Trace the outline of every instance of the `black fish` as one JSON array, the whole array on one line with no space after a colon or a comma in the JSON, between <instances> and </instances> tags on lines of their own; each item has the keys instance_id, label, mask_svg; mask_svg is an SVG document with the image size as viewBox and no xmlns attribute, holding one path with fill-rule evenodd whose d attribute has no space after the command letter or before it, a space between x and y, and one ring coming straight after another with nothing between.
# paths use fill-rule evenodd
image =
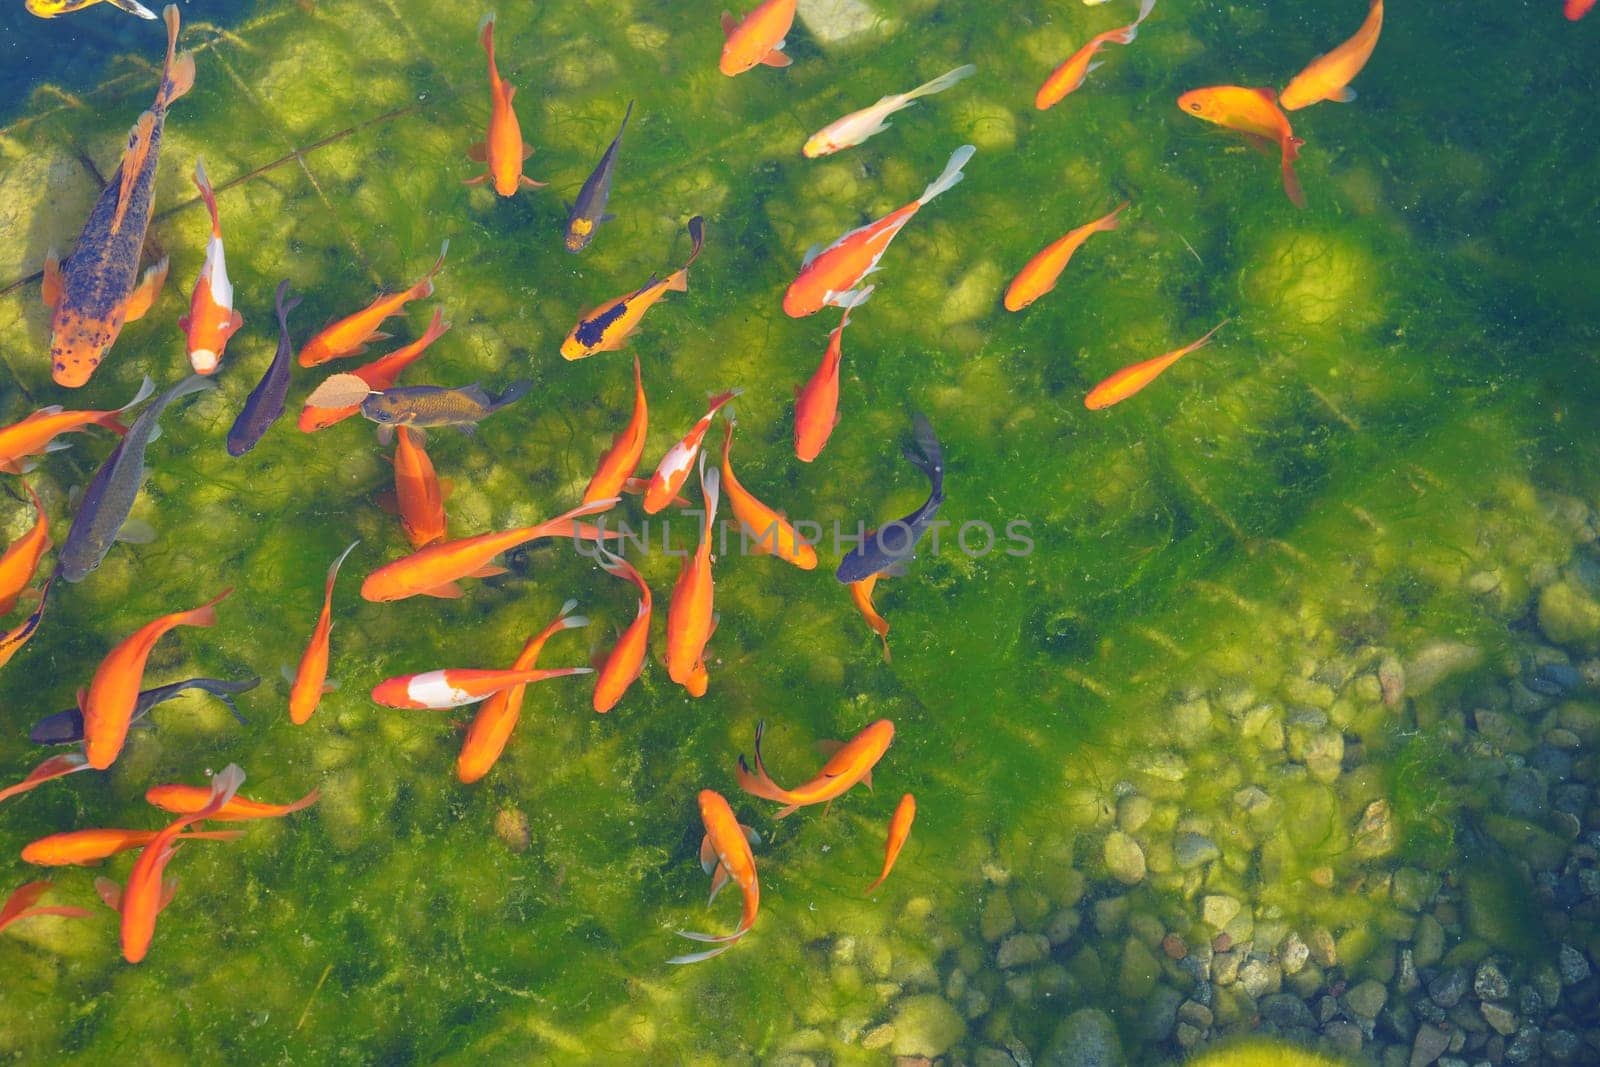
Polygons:
<instances>
[{"instance_id":1,"label":"black fish","mask_svg":"<svg viewBox=\"0 0 1600 1067\"><path fill-rule=\"evenodd\" d=\"M251 450L284 412L294 350L286 317L302 302L299 296L285 303L290 282L285 278L278 286L275 298L280 334L278 348L269 367L255 388L251 391L227 435L226 446L230 456L239 457Z\"/></svg>"},{"instance_id":2,"label":"black fish","mask_svg":"<svg viewBox=\"0 0 1600 1067\"><path fill-rule=\"evenodd\" d=\"M570 210L565 237L565 248L573 253L581 251L592 239L599 223L615 217L605 213L616 157L634 102L630 100L619 130L595 168L584 184Z\"/></svg>"},{"instance_id":3,"label":"black fish","mask_svg":"<svg viewBox=\"0 0 1600 1067\"><path fill-rule=\"evenodd\" d=\"M914 558L915 546L935 518L944 500L943 481L944 469L940 445L925 417L918 413L912 415L916 450L904 449L903 454L907 460L924 472L931 482L930 494L926 502L912 513L867 535L862 543L843 558L836 572L837 579L843 583L853 583L894 568Z\"/></svg>"},{"instance_id":4,"label":"black fish","mask_svg":"<svg viewBox=\"0 0 1600 1067\"><path fill-rule=\"evenodd\" d=\"M371 392L360 404L364 417L383 426L433 427L453 425L470 434L478 421L521 398L532 389L533 381L524 379L512 383L497 397L491 398L481 385L475 383L464 387L418 386L392 388L388 390Z\"/></svg>"},{"instance_id":5,"label":"black fish","mask_svg":"<svg viewBox=\"0 0 1600 1067\"><path fill-rule=\"evenodd\" d=\"M213 379L191 374L158 396L142 411L120 443L97 472L84 492L66 540L59 554L57 572L69 582L79 582L100 565L128 518L145 476L145 453L158 428L158 421L167 406L181 396L216 387Z\"/></svg>"},{"instance_id":6,"label":"black fish","mask_svg":"<svg viewBox=\"0 0 1600 1067\"><path fill-rule=\"evenodd\" d=\"M254 689L260 682L260 677L255 677L238 681L229 681L202 677L165 685L140 692L130 721L139 721L154 707L190 689L199 689L216 696L224 702L241 725L246 724L231 696ZM30 732L30 741L40 745L55 745L81 742L84 738L84 724L81 711L76 707L49 716L39 721Z\"/></svg>"}]
</instances>

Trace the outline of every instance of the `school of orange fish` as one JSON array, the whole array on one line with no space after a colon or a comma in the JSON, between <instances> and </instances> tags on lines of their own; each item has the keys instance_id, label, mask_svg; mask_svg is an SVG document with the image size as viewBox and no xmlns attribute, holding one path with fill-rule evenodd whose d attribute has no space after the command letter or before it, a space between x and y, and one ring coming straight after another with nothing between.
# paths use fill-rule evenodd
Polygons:
<instances>
[{"instance_id":1,"label":"school of orange fish","mask_svg":"<svg viewBox=\"0 0 1600 1067\"><path fill-rule=\"evenodd\" d=\"M527 392L526 381L493 398L480 387L396 386L399 376L451 327L437 309L420 339L317 386L299 415L299 430L316 433L358 413L396 435L393 504L413 552L370 571L359 590L367 601L464 596L461 580L504 573L495 557L541 537L594 540L601 570L638 588L638 613L594 672L593 707L600 714L616 707L645 667L653 610L651 590L634 566L604 545L617 534L581 521L614 508L625 492L641 493L646 513L688 503L679 493L697 468L704 510L698 548L684 559L670 598L662 657L671 680L696 698L707 691L706 647L715 629L711 545L721 493L757 549L807 571L817 567L817 553L785 518L738 483L730 463L735 423L727 417L720 464L708 469L702 446L716 416L740 391L721 392L646 478L639 477L648 423L640 360L633 360L634 407L575 507L544 523L449 540L441 484L425 449L422 428L475 423ZM51 589L86 578L123 535L161 410L180 396L207 388L242 320L227 273L218 203L199 159L193 179L209 214L210 234L187 314L177 321L194 374L159 396L129 426L124 415L151 392L150 384L125 409L73 411L49 406L0 431L0 471L24 475L68 433L99 426L123 438L84 492L61 558L25 621L0 635L0 667L40 628ZM69 259L45 263L43 297L53 310L50 359L53 379L67 389L86 385L125 324L152 310L168 272L165 259L139 274L167 111L195 82L194 59L177 51L178 9L164 10L169 45L155 102L132 127L121 163L98 200ZM130 963L144 958L174 886L163 874L185 842L236 840L243 831L197 829L200 823L282 817L316 802L316 790L289 804L268 804L238 796L244 773L232 764L203 786L156 784L145 799L177 818L159 831L101 828L56 833L26 846L21 858L38 865L90 864L125 850L141 850L125 885L97 879L99 894L119 914L122 951ZM960 182L974 148L962 145L919 198L808 253L781 301L786 314L801 318L831 305L843 311L815 373L796 391L793 449L801 462L817 460L838 420L843 330L875 288L864 284L900 230L930 201ZM82 742L82 749L51 757L0 796L0 802L62 775L111 767L136 719L184 685L222 695L252 685L206 680L143 690L146 660L161 637L177 626L211 627L226 590L204 605L153 620L112 648L78 698L78 707L39 724L34 740ZM556 634L585 624L570 601L506 669L440 669L383 680L371 692L373 702L392 708L450 709L479 703L458 756L457 777L466 784L488 775L515 730L527 685L592 669L537 667L544 646ZM1282 90L1222 85L1182 93L1180 109L1277 149L1284 192L1298 206L1305 202L1293 165L1302 146L1285 112L1355 96L1349 86L1374 51L1383 19L1383 0L1374 0L1354 36L1313 61ZM739 756L736 783L748 794L780 804L776 817L838 798L870 776L894 739L894 724L880 719L843 744L826 743L826 760L811 781L784 789L766 771L758 726L752 765ZM692 963L724 952L752 929L760 905L753 830L740 824L722 794L706 788L697 797L705 830L700 857L714 896L731 880L744 895L741 919L730 934L680 933L714 947L668 961ZM682 268L584 312L560 346L566 361L618 350L662 296L688 288L688 270L704 249L704 222L696 215L686 225L693 246ZM480 25L491 96L487 137L467 153L485 169L468 184L487 183L502 198L544 185L522 172L533 151L522 139L511 87L498 74L492 13ZM432 293L448 247L421 280L325 327L297 350L301 368L348 358L380 339L382 322ZM740 20L724 12L720 71L728 76L791 64L784 50L797 0L765 0ZM276 293L280 349L227 436L230 454L248 453L283 413L295 351L287 322L294 305L285 282ZM806 140L801 154L812 159L855 147L887 128L887 116L974 74L970 64L838 119ZM1118 229L1127 202L1070 231L1026 262L1004 293L1004 308L1018 313L1053 290L1074 255L1091 236ZM321 612L288 693L290 722L307 724L327 689L335 581L353 543L328 567ZM1134 21L1094 36L1044 79L1035 107L1050 109L1084 86L1106 45L1131 45L1157 2L1140 0ZM570 253L584 249L603 224L631 101L614 138L571 206L563 242ZM0 614L11 611L29 588L51 543L44 506L24 482L39 519L0 559ZM1112 373L1084 397L1091 411L1125 401L1213 337L1221 323L1196 341ZM872 607L873 584L908 560L918 532L911 518L910 543L860 562L848 584L853 601L888 655L889 624ZM0 928L33 915L89 916L84 908L34 906L50 884L37 880L17 889L0 911ZM890 819L882 868L869 893L887 878L910 833L917 804L905 793ZM918 433L934 488L927 514L942 500L942 465L931 429L919 418ZM30 10L47 16L89 5L58 5L30 0ZM1595 0L1566 0L1567 18L1580 18Z\"/></svg>"}]
</instances>

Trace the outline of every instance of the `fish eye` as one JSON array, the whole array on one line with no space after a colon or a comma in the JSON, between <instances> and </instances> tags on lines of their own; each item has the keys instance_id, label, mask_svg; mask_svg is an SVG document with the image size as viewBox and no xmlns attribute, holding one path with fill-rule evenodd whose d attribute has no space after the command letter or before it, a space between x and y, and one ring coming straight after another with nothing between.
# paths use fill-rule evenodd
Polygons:
<instances>
[{"instance_id":1,"label":"fish eye","mask_svg":"<svg viewBox=\"0 0 1600 1067\"><path fill-rule=\"evenodd\" d=\"M390 413L384 410L380 410L376 413L378 421L389 421L391 417Z\"/></svg>"},{"instance_id":2,"label":"fish eye","mask_svg":"<svg viewBox=\"0 0 1600 1067\"><path fill-rule=\"evenodd\" d=\"M1199 112L1203 106L1197 101L1191 102L1190 107L1191 111Z\"/></svg>"}]
</instances>

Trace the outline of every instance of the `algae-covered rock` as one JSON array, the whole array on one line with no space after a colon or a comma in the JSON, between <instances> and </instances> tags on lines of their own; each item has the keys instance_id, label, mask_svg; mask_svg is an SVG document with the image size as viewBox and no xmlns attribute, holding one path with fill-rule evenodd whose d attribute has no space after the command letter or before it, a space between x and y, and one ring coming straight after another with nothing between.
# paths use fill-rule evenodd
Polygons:
<instances>
[{"instance_id":1,"label":"algae-covered rock","mask_svg":"<svg viewBox=\"0 0 1600 1067\"><path fill-rule=\"evenodd\" d=\"M893 1020L894 1034L892 1049L895 1055L937 1057L947 1052L966 1032L966 1024L957 1010L937 994L923 994L907 998L899 1003Z\"/></svg>"},{"instance_id":2,"label":"algae-covered rock","mask_svg":"<svg viewBox=\"0 0 1600 1067\"><path fill-rule=\"evenodd\" d=\"M1540 629L1550 641L1556 644L1580 649L1591 654L1600 650L1600 604L1572 582L1564 580L1546 587L1539 595L1537 613Z\"/></svg>"},{"instance_id":3,"label":"algae-covered rock","mask_svg":"<svg viewBox=\"0 0 1600 1067\"><path fill-rule=\"evenodd\" d=\"M1126 885L1136 885L1144 879L1146 872L1145 854L1136 840L1121 831L1114 831L1107 835L1104 846L1104 857L1106 868L1114 878Z\"/></svg>"},{"instance_id":4,"label":"algae-covered rock","mask_svg":"<svg viewBox=\"0 0 1600 1067\"><path fill-rule=\"evenodd\" d=\"M1127 1061L1115 1025L1106 1013L1097 1009L1083 1008L1068 1016L1056 1030L1037 1061L1043 1067L1122 1067Z\"/></svg>"},{"instance_id":5,"label":"algae-covered rock","mask_svg":"<svg viewBox=\"0 0 1600 1067\"><path fill-rule=\"evenodd\" d=\"M1435 641L1420 648L1404 664L1407 694L1413 696L1425 694L1448 679L1474 669L1483 661L1482 648L1465 643L1450 641Z\"/></svg>"}]
</instances>

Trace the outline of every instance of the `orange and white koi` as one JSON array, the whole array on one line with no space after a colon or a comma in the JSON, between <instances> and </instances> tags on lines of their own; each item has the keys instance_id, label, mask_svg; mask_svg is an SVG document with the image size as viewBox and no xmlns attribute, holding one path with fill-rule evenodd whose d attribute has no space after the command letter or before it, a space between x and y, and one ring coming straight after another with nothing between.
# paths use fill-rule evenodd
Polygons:
<instances>
[{"instance_id":1,"label":"orange and white koi","mask_svg":"<svg viewBox=\"0 0 1600 1067\"><path fill-rule=\"evenodd\" d=\"M179 626L210 627L216 623L215 605L232 593L230 587L205 604L191 610L164 615L146 624L115 647L100 664L80 705L84 718L85 750L90 766L102 770L110 766L121 752L137 701L147 660L156 642L169 631Z\"/></svg>"},{"instance_id":2,"label":"orange and white koi","mask_svg":"<svg viewBox=\"0 0 1600 1067\"><path fill-rule=\"evenodd\" d=\"M859 782L871 788L871 770L882 758L894 737L894 726L890 720L884 719L870 724L848 742L820 742L817 747L830 756L813 779L791 790L779 786L770 776L765 768L761 750L764 723L758 724L755 742L755 768L752 772L741 753L737 774L739 785L748 793L786 805L775 814L775 818L784 818L803 806L829 802L842 795Z\"/></svg>"},{"instance_id":3,"label":"orange and white koi","mask_svg":"<svg viewBox=\"0 0 1600 1067\"><path fill-rule=\"evenodd\" d=\"M314 788L296 801L285 804L267 803L233 795L206 817L212 821L247 821L283 817L308 808L320 800L320 790ZM185 815L195 814L210 806L212 787L177 784L164 784L151 787L146 791L145 798L148 803L170 813Z\"/></svg>"},{"instance_id":4,"label":"orange and white koi","mask_svg":"<svg viewBox=\"0 0 1600 1067\"><path fill-rule=\"evenodd\" d=\"M340 566L360 542L352 542L333 562L326 574L324 602L311 638L300 662L289 692L289 714L291 722L297 725L306 723L318 707L321 697L332 690L326 683L330 657L330 638L332 623L332 594Z\"/></svg>"},{"instance_id":5,"label":"orange and white koi","mask_svg":"<svg viewBox=\"0 0 1600 1067\"><path fill-rule=\"evenodd\" d=\"M901 798L890 820L886 843L885 859L880 875L865 891L869 894L884 882L889 874L909 835L916 812L915 798L910 792Z\"/></svg>"},{"instance_id":6,"label":"orange and white koi","mask_svg":"<svg viewBox=\"0 0 1600 1067\"><path fill-rule=\"evenodd\" d=\"M20 782L4 789L0 789L0 801L28 792L46 782L70 774L85 770L91 769L86 757L81 752L69 752L46 759L37 766Z\"/></svg>"},{"instance_id":7,"label":"orange and white koi","mask_svg":"<svg viewBox=\"0 0 1600 1067\"><path fill-rule=\"evenodd\" d=\"M721 465L721 488L727 495L731 510L741 525L755 539L752 546L758 554L770 554L803 570L814 570L818 561L815 550L782 515L762 502L741 485L731 467L730 454L735 421L730 415L726 423Z\"/></svg>"},{"instance_id":8,"label":"orange and white koi","mask_svg":"<svg viewBox=\"0 0 1600 1067\"><path fill-rule=\"evenodd\" d=\"M794 440L796 456L803 462L813 462L820 453L840 420L838 409L843 330L850 320L850 308L842 313L840 324L829 334L829 341L822 360L817 369L804 386L796 389ZM876 286L867 286L860 292L858 302L864 302Z\"/></svg>"},{"instance_id":9,"label":"orange and white koi","mask_svg":"<svg viewBox=\"0 0 1600 1067\"><path fill-rule=\"evenodd\" d=\"M1103 32L1092 38L1050 74L1036 93L1035 105L1038 110L1048 109L1082 86L1088 74L1104 64L1092 61L1100 49L1108 44L1129 45L1136 39L1139 28L1153 10L1156 0L1142 0L1136 20L1125 26Z\"/></svg>"},{"instance_id":10,"label":"orange and white koi","mask_svg":"<svg viewBox=\"0 0 1600 1067\"><path fill-rule=\"evenodd\" d=\"M4 667L31 638L42 622L54 576L53 574L41 589L39 600L34 610L22 623L8 631L0 632L0 667Z\"/></svg>"},{"instance_id":11,"label":"orange and white koi","mask_svg":"<svg viewBox=\"0 0 1600 1067\"><path fill-rule=\"evenodd\" d=\"M642 384L640 361L637 354L634 359L634 408L628 424L614 436L611 447L602 458L583 495L583 504L619 497L636 472L644 450L648 419L648 407Z\"/></svg>"},{"instance_id":12,"label":"orange and white koi","mask_svg":"<svg viewBox=\"0 0 1600 1067\"><path fill-rule=\"evenodd\" d=\"M1235 86L1214 86L1186 92L1179 97L1178 104L1186 112L1204 120L1244 134L1250 138L1279 145L1281 177L1286 194L1295 206L1304 208L1306 201L1293 166L1305 142L1293 134L1288 118L1278 105L1275 94L1270 88L1251 88Z\"/></svg>"},{"instance_id":13,"label":"orange and white koi","mask_svg":"<svg viewBox=\"0 0 1600 1067\"><path fill-rule=\"evenodd\" d=\"M648 310L669 291L684 292L688 287L688 270L703 250L704 232L702 216L696 215L686 225L692 241L691 253L683 267L662 279L653 278L644 286L584 312L562 343L560 353L565 360L574 361L600 353L619 349L639 324Z\"/></svg>"},{"instance_id":14,"label":"orange and white koi","mask_svg":"<svg viewBox=\"0 0 1600 1067\"><path fill-rule=\"evenodd\" d=\"M891 624L876 611L872 598L875 586L884 575L880 572L858 581L847 584L852 601L868 626L879 636L883 646L883 658L886 663L891 662L890 648L887 639Z\"/></svg>"},{"instance_id":15,"label":"orange and white koi","mask_svg":"<svg viewBox=\"0 0 1600 1067\"><path fill-rule=\"evenodd\" d=\"M101 0L25 0L24 8L37 17L48 19L76 12L101 2ZM127 13L146 20L156 20L158 16L135 0L107 0L112 6Z\"/></svg>"},{"instance_id":16,"label":"orange and white koi","mask_svg":"<svg viewBox=\"0 0 1600 1067\"><path fill-rule=\"evenodd\" d=\"M493 565L493 557L529 542L544 537L566 537L590 540L606 537L616 538L621 535L614 531L604 531L577 519L609 510L619 501L613 498L581 505L543 523L433 544L374 570L363 582L360 595L368 601L385 602L421 595L452 599L465 595L457 581L468 577L489 577L505 573L505 568Z\"/></svg>"},{"instance_id":17,"label":"orange and white koi","mask_svg":"<svg viewBox=\"0 0 1600 1067\"><path fill-rule=\"evenodd\" d=\"M1285 110L1296 110L1322 101L1351 102L1357 97L1355 91L1349 88L1349 83L1358 75L1370 58L1380 35L1383 19L1383 0L1371 0L1368 13L1361 26L1352 37L1331 51L1317 57L1292 79L1279 96L1278 103Z\"/></svg>"},{"instance_id":18,"label":"orange and white koi","mask_svg":"<svg viewBox=\"0 0 1600 1067\"><path fill-rule=\"evenodd\" d=\"M168 262L165 258L138 278L138 265L150 220L165 119L170 106L193 87L195 70L193 54L174 55L180 20L177 5L168 5L163 11L167 32L167 47L160 84L152 108L144 112L131 129L121 161L96 202L69 258L63 264L52 250L45 261L42 298L52 310L50 361L53 381L69 389L84 386L118 337L123 326L144 316L157 299L167 275Z\"/></svg>"},{"instance_id":19,"label":"orange and white koi","mask_svg":"<svg viewBox=\"0 0 1600 1067\"><path fill-rule=\"evenodd\" d=\"M182 816L165 828L140 852L124 889L107 879L96 879L96 888L107 905L121 914L120 939L124 957L129 963L138 963L145 957L154 934L157 917L170 901L176 887L175 883L162 880L165 870L180 843L175 839L192 824L214 816L234 795L244 779L244 773L237 765L231 764L212 778L208 799L198 811Z\"/></svg>"},{"instance_id":20,"label":"orange and white koi","mask_svg":"<svg viewBox=\"0 0 1600 1067\"><path fill-rule=\"evenodd\" d=\"M435 292L434 279L444 265L449 243L447 239L442 243L438 258L426 274L408 289L378 297L365 308L326 327L308 342L299 352L298 361L302 367L309 367L362 352L368 342L387 339L391 335L379 331L378 327L386 319L400 313L408 302L429 297Z\"/></svg>"},{"instance_id":21,"label":"orange and white koi","mask_svg":"<svg viewBox=\"0 0 1600 1067\"><path fill-rule=\"evenodd\" d=\"M397 444L393 459L395 475L394 506L410 544L415 549L443 540L447 534L447 520L444 508L445 491L423 446L421 434L402 425L397 431Z\"/></svg>"},{"instance_id":22,"label":"orange and white koi","mask_svg":"<svg viewBox=\"0 0 1600 1067\"><path fill-rule=\"evenodd\" d=\"M91 918L94 913L84 908L57 905L37 907L33 905L54 885L49 881L42 880L25 884L12 892L0 909L0 931L21 920L38 916L56 916L74 918Z\"/></svg>"},{"instance_id":23,"label":"orange and white koi","mask_svg":"<svg viewBox=\"0 0 1600 1067\"><path fill-rule=\"evenodd\" d=\"M790 317L803 317L830 305L845 308L859 306L865 296L856 287L866 276L876 270L880 259L894 238L925 204L963 180L962 168L976 151L972 145L962 145L952 154L944 171L916 200L873 222L846 233L826 248L812 250L807 253L799 273L784 294L783 309Z\"/></svg>"},{"instance_id":24,"label":"orange and white koi","mask_svg":"<svg viewBox=\"0 0 1600 1067\"><path fill-rule=\"evenodd\" d=\"M495 692L483 702L468 729L457 762L457 776L462 783L472 783L484 777L501 755L520 717L526 685L518 684ZM587 617L572 614L578 603L570 599L563 606L559 614L542 630L529 639L511 667L511 671L525 671L534 669L544 646L552 636L562 631L587 626Z\"/></svg>"},{"instance_id":25,"label":"orange and white koi","mask_svg":"<svg viewBox=\"0 0 1600 1067\"><path fill-rule=\"evenodd\" d=\"M593 707L596 713L605 714L614 707L642 672L645 661L650 623L653 611L653 598L648 585L636 569L622 557L605 550L600 547L600 565L607 573L631 583L639 590L640 598L636 615L598 669L593 694Z\"/></svg>"},{"instance_id":26,"label":"orange and white koi","mask_svg":"<svg viewBox=\"0 0 1600 1067\"><path fill-rule=\"evenodd\" d=\"M795 16L798 0L764 0L742 20L736 20L731 13L724 11L721 17L721 26L726 38L719 63L720 73L732 77L762 65L780 68L789 66L792 61L783 50Z\"/></svg>"},{"instance_id":27,"label":"orange and white koi","mask_svg":"<svg viewBox=\"0 0 1600 1067\"><path fill-rule=\"evenodd\" d=\"M446 710L479 702L506 688L576 674L590 673L591 668L579 667L550 670L442 669L386 679L373 688L371 700L383 706L404 709Z\"/></svg>"},{"instance_id":28,"label":"orange and white koi","mask_svg":"<svg viewBox=\"0 0 1600 1067\"><path fill-rule=\"evenodd\" d=\"M120 852L145 847L158 836L160 831L104 828L73 831L54 834L35 840L23 848L21 855L22 861L42 866L81 866L96 863ZM243 831L208 831L187 833L180 840L236 840L243 837Z\"/></svg>"},{"instance_id":29,"label":"orange and white koi","mask_svg":"<svg viewBox=\"0 0 1600 1067\"><path fill-rule=\"evenodd\" d=\"M701 952L674 957L668 960L668 964L681 965L703 961L726 951L751 929L759 911L759 883L751 846L760 843L760 837L753 829L738 822L725 798L713 790L705 789L698 794L698 805L705 830L700 849L700 860L703 870L713 878L708 905L713 902L722 888L731 881L741 889L743 905L740 923L734 932L728 935L711 935L679 930L679 936L704 943L718 943L719 947Z\"/></svg>"},{"instance_id":30,"label":"orange and white koi","mask_svg":"<svg viewBox=\"0 0 1600 1067\"><path fill-rule=\"evenodd\" d=\"M36 511L36 521L27 533L8 546L0 561L0 617L11 612L22 592L28 587L37 571L41 559L51 544L47 515L35 491L24 481L24 486Z\"/></svg>"},{"instance_id":31,"label":"orange and white koi","mask_svg":"<svg viewBox=\"0 0 1600 1067\"><path fill-rule=\"evenodd\" d=\"M178 320L178 327L185 332L188 358L196 374L210 375L217 369L227 342L243 324L242 317L233 305L234 291L227 272L219 214L213 190L208 180L201 160L197 158L193 180L210 214L211 233L206 246L205 260L192 292L189 313Z\"/></svg>"},{"instance_id":32,"label":"orange and white koi","mask_svg":"<svg viewBox=\"0 0 1600 1067\"><path fill-rule=\"evenodd\" d=\"M840 118L812 135L801 149L806 158L818 158L857 145L888 128L887 117L913 104L916 100L948 89L976 72L976 65L966 64L904 93L886 95L870 106Z\"/></svg>"},{"instance_id":33,"label":"orange and white koi","mask_svg":"<svg viewBox=\"0 0 1600 1067\"><path fill-rule=\"evenodd\" d=\"M1093 388L1085 398L1085 407L1091 410L1099 410L1123 401L1143 389L1182 357L1208 344L1211 339L1229 320L1224 320L1195 342L1157 357L1125 367L1105 379Z\"/></svg>"},{"instance_id":34,"label":"orange and white koi","mask_svg":"<svg viewBox=\"0 0 1600 1067\"><path fill-rule=\"evenodd\" d=\"M493 37L496 18L494 11L482 18L479 29L480 42L487 55L489 81L491 92L491 114L486 140L472 146L467 154L471 160L487 164L486 173L464 183L474 185L492 181L495 192L502 197L512 197L523 187L542 188L546 183L536 181L523 174L523 165L535 150L523 141L518 120L512 102L516 89L501 79L496 64Z\"/></svg>"},{"instance_id":35,"label":"orange and white koi","mask_svg":"<svg viewBox=\"0 0 1600 1067\"><path fill-rule=\"evenodd\" d=\"M443 320L441 309L435 308L431 321L423 335L415 341L349 372L367 384L369 391L382 392L394 386L403 370L422 356L430 345L451 328L451 323ZM321 407L305 404L298 421L299 429L305 432L316 432L360 413L362 406L358 403L339 407Z\"/></svg>"},{"instance_id":36,"label":"orange and white koi","mask_svg":"<svg viewBox=\"0 0 1600 1067\"><path fill-rule=\"evenodd\" d=\"M1019 272L1008 287L1003 302L1007 310L1015 312L1024 309L1041 296L1053 290L1060 276L1077 250L1094 234L1115 230L1119 227L1118 217L1131 203L1125 201L1107 215L1074 229L1036 254Z\"/></svg>"},{"instance_id":37,"label":"orange and white koi","mask_svg":"<svg viewBox=\"0 0 1600 1067\"><path fill-rule=\"evenodd\" d=\"M656 514L672 502L694 467L705 436L717 411L741 393L742 389L737 388L712 397L706 412L683 438L673 445L658 464L650 479L644 494L643 505L647 514Z\"/></svg>"},{"instance_id":38,"label":"orange and white koi","mask_svg":"<svg viewBox=\"0 0 1600 1067\"><path fill-rule=\"evenodd\" d=\"M128 427L120 421L120 416L150 396L154 389L153 381L147 376L136 395L122 408L115 410L66 411L59 405L46 406L16 423L0 429L0 471L12 474L28 473L36 464L31 457L69 448L70 444L56 439L66 433L84 431L91 425L100 426L120 436L127 433Z\"/></svg>"},{"instance_id":39,"label":"orange and white koi","mask_svg":"<svg viewBox=\"0 0 1600 1067\"><path fill-rule=\"evenodd\" d=\"M707 472L703 455L700 460L700 479L704 501L704 517L699 544L694 552L684 558L670 600L667 620L665 661L671 681L684 686L695 698L703 695L709 682L704 660L704 649L716 627L713 605L714 588L711 551L719 493L719 473L714 469Z\"/></svg>"}]
</instances>

